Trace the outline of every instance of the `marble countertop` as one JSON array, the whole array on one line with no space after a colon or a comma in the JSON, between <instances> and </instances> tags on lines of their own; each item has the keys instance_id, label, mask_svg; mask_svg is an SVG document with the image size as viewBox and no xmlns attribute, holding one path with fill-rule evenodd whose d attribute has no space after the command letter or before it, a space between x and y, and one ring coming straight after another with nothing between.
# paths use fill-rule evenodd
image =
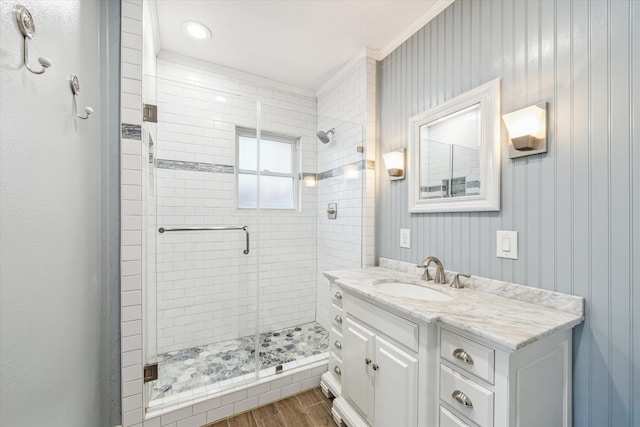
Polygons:
<instances>
[{"instance_id":1,"label":"marble countertop","mask_svg":"<svg viewBox=\"0 0 640 427\"><path fill-rule=\"evenodd\" d=\"M420 276L382 267L370 267L361 269L338 270L325 272L326 277L333 280L346 291L422 323L440 322L445 325L450 325L485 339L508 350L516 350L554 333L574 327L584 320L582 298L532 288L529 295L525 286L502 283L500 295L488 286L486 291L482 290L482 281L493 282L487 279L476 278L473 287L458 289L452 288L447 285L420 280ZM376 289L374 282L384 279L409 280L450 295L453 299L449 301L422 301L404 297L392 296ZM560 302L556 308L552 308L554 297ZM563 309L569 300L570 309Z\"/></svg>"}]
</instances>

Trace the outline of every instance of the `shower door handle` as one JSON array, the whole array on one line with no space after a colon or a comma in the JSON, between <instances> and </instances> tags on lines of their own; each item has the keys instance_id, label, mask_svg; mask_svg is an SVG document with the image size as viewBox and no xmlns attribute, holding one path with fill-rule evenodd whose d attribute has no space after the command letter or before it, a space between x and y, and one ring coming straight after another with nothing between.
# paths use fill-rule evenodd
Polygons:
<instances>
[{"instance_id":1,"label":"shower door handle","mask_svg":"<svg viewBox=\"0 0 640 427\"><path fill-rule=\"evenodd\" d=\"M250 234L247 226L213 226L211 227L179 227L175 228L165 227L159 227L157 231L161 234L167 232L190 231L215 231L238 230L242 230L245 232L246 242L246 249L242 252L246 255L248 255L250 251Z\"/></svg>"},{"instance_id":2,"label":"shower door handle","mask_svg":"<svg viewBox=\"0 0 640 427\"><path fill-rule=\"evenodd\" d=\"M245 231L246 235L246 249L242 252L246 255L248 255L250 250L250 236L248 228L248 226L244 226L243 229Z\"/></svg>"}]
</instances>

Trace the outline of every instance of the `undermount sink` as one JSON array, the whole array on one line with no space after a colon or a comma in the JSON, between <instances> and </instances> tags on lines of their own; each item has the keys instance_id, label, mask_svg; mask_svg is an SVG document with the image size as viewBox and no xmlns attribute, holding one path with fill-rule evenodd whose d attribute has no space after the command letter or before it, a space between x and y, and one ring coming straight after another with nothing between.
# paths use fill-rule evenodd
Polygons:
<instances>
[{"instance_id":1,"label":"undermount sink","mask_svg":"<svg viewBox=\"0 0 640 427\"><path fill-rule=\"evenodd\" d=\"M425 301L449 301L453 299L450 295L415 283L384 279L374 282L375 289L391 296L403 297Z\"/></svg>"}]
</instances>

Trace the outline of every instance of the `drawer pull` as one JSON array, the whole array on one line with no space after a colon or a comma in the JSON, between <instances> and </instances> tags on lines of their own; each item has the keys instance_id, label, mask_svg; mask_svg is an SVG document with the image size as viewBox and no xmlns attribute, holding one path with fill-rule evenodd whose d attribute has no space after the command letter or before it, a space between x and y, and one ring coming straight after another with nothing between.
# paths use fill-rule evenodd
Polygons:
<instances>
[{"instance_id":1,"label":"drawer pull","mask_svg":"<svg viewBox=\"0 0 640 427\"><path fill-rule=\"evenodd\" d=\"M340 292L336 292L334 295L335 298L337 299L341 299L343 298L341 293Z\"/></svg>"},{"instance_id":2,"label":"drawer pull","mask_svg":"<svg viewBox=\"0 0 640 427\"><path fill-rule=\"evenodd\" d=\"M471 401L468 396L461 391L460 390L456 390L452 393L452 397L456 400L466 408L473 408L473 405Z\"/></svg>"},{"instance_id":3,"label":"drawer pull","mask_svg":"<svg viewBox=\"0 0 640 427\"><path fill-rule=\"evenodd\" d=\"M379 369L379 365L374 363L372 366L373 370L376 371Z\"/></svg>"},{"instance_id":4,"label":"drawer pull","mask_svg":"<svg viewBox=\"0 0 640 427\"><path fill-rule=\"evenodd\" d=\"M372 361L370 360L372 359L366 358L365 359L365 363L366 365L370 365Z\"/></svg>"},{"instance_id":5,"label":"drawer pull","mask_svg":"<svg viewBox=\"0 0 640 427\"><path fill-rule=\"evenodd\" d=\"M340 367L336 366L335 365L333 369L334 371L337 375L341 375L341 371Z\"/></svg>"},{"instance_id":6,"label":"drawer pull","mask_svg":"<svg viewBox=\"0 0 640 427\"><path fill-rule=\"evenodd\" d=\"M342 323L342 319L340 315L336 315L335 317L335 321L339 323Z\"/></svg>"},{"instance_id":7,"label":"drawer pull","mask_svg":"<svg viewBox=\"0 0 640 427\"><path fill-rule=\"evenodd\" d=\"M342 349L342 346L340 342L339 341L335 341L334 346L339 349Z\"/></svg>"},{"instance_id":8,"label":"drawer pull","mask_svg":"<svg viewBox=\"0 0 640 427\"><path fill-rule=\"evenodd\" d=\"M453 356L460 360L461 360L468 364L474 364L473 358L463 349L459 348L458 348L453 351Z\"/></svg>"}]
</instances>

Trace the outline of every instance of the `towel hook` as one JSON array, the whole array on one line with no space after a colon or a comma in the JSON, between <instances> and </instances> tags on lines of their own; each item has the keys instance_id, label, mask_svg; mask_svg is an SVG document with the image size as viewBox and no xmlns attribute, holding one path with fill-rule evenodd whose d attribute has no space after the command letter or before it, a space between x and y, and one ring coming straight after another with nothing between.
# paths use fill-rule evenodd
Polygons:
<instances>
[{"instance_id":1,"label":"towel hook","mask_svg":"<svg viewBox=\"0 0 640 427\"><path fill-rule=\"evenodd\" d=\"M79 81L76 75L72 75L70 78L70 85L72 90L74 102L74 112L77 117L81 119L88 119L90 115L94 112L93 108L86 106L84 108L85 113L86 111L86 116L80 116L77 111L77 96L80 91L80 86Z\"/></svg>"},{"instance_id":2,"label":"towel hook","mask_svg":"<svg viewBox=\"0 0 640 427\"><path fill-rule=\"evenodd\" d=\"M28 40L35 38L35 26L32 15L26 7L20 5L16 5L15 10L18 26L24 38L24 65L29 71L35 74L43 74L52 64L48 58L44 57L38 58L38 62L42 65L42 69L36 72L28 63Z\"/></svg>"}]
</instances>

